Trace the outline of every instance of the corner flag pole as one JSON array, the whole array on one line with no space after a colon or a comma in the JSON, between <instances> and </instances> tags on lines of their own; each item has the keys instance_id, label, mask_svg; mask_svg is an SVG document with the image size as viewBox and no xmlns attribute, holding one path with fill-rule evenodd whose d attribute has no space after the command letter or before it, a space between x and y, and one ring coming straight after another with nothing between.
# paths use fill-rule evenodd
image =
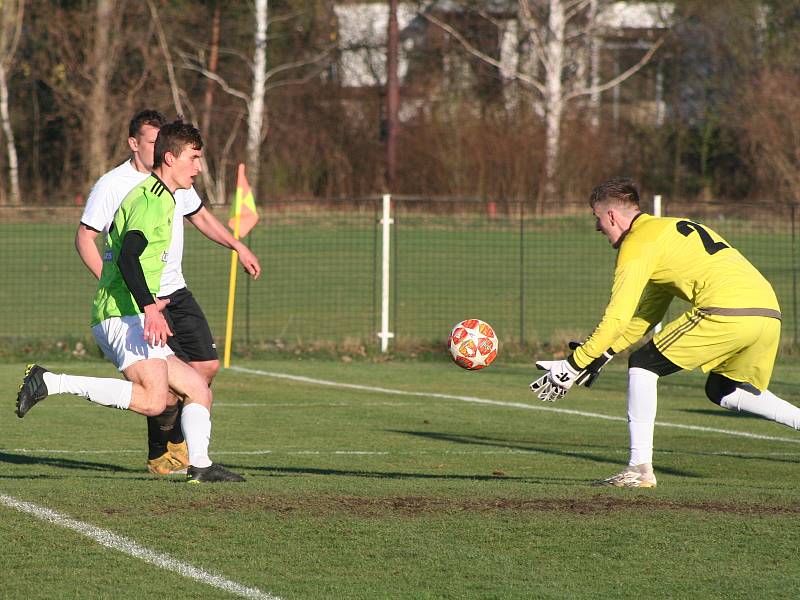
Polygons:
<instances>
[{"instance_id":1,"label":"corner flag pole","mask_svg":"<svg viewBox=\"0 0 800 600\"><path fill-rule=\"evenodd\" d=\"M251 189L246 177L244 164L240 163L238 167L235 198L231 210L228 227L233 230L233 237L238 240L242 237L246 237L259 220L258 212ZM232 345L232 336L236 286L237 253L234 249L231 254L231 260L225 342L223 361L223 367L228 368L230 364L230 357Z\"/></svg>"},{"instance_id":2,"label":"corner flag pole","mask_svg":"<svg viewBox=\"0 0 800 600\"><path fill-rule=\"evenodd\" d=\"M226 323L225 346L224 350L223 367L227 369L230 365L230 358L232 342L233 317L234 313L236 284L237 270L237 253L231 250L231 260L229 282L228 301ZM237 209L234 219L234 229L233 234L235 239L239 240L239 230L241 217L241 213ZM236 200L237 206L240 202L241 189L237 187Z\"/></svg>"}]
</instances>

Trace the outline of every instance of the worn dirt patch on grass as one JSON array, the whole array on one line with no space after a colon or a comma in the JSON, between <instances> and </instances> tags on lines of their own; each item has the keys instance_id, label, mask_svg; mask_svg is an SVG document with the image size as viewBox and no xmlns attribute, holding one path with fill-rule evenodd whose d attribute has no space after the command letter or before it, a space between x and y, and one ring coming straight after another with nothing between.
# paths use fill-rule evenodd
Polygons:
<instances>
[{"instance_id":1,"label":"worn dirt patch on grass","mask_svg":"<svg viewBox=\"0 0 800 600\"><path fill-rule=\"evenodd\" d=\"M751 504L747 505L719 502L681 501L642 497L622 498L603 495L590 498L570 499L534 499L498 498L454 499L431 496L364 497L327 495L294 497L261 494L257 495L228 495L198 500L191 500L180 506L163 507L164 512L209 510L220 511L242 511L282 513L300 512L324 515L339 513L372 517L380 517L389 515L412 516L444 515L458 513L489 513L506 512L513 513L546 512L580 515L594 515L611 514L628 511L642 512L663 511L692 511L720 514L731 514L747 516L800 515L800 505L789 505L777 506Z\"/></svg>"}]
</instances>

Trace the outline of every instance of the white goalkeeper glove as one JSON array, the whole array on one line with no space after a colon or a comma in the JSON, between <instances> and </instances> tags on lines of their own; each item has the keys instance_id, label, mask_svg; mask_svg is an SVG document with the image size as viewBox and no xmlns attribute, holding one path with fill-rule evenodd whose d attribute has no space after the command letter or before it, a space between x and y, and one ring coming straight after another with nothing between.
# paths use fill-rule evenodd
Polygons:
<instances>
[{"instance_id":1,"label":"white goalkeeper glove","mask_svg":"<svg viewBox=\"0 0 800 600\"><path fill-rule=\"evenodd\" d=\"M599 357L595 359L581 371L575 382L578 385L582 385L588 388L591 387L599 375L602 368L614 357L615 353L610 347ZM568 345L571 350L575 350L583 344L575 341L571 341Z\"/></svg>"},{"instance_id":2,"label":"white goalkeeper glove","mask_svg":"<svg viewBox=\"0 0 800 600\"><path fill-rule=\"evenodd\" d=\"M530 384L531 391L535 393L540 400L553 402L565 396L567 392L577 380L580 375L584 373L584 370L578 368L572 361L571 357L564 360L550 361L537 361L536 365L538 369L547 371L547 373Z\"/></svg>"},{"instance_id":3,"label":"white goalkeeper glove","mask_svg":"<svg viewBox=\"0 0 800 600\"><path fill-rule=\"evenodd\" d=\"M582 369L578 368L571 356L564 360L554 361L537 361L536 366L540 369L549 372L530 384L530 388L540 400L553 402L565 396L568 390L575 384L591 387L599 375L606 363L612 359L615 353L609 348L599 357L595 359L588 365ZM574 350L582 344L576 342L570 342L569 347Z\"/></svg>"}]
</instances>

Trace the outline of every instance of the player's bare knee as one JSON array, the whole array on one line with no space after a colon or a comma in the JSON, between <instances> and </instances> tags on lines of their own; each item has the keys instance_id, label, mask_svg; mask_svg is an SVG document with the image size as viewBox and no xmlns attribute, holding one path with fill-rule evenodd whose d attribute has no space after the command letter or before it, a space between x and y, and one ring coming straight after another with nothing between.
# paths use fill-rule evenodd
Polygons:
<instances>
[{"instance_id":1,"label":"player's bare knee","mask_svg":"<svg viewBox=\"0 0 800 600\"><path fill-rule=\"evenodd\" d=\"M162 393L158 392L148 394L147 398L142 407L142 413L146 416L157 416L163 413L167 406L168 393Z\"/></svg>"},{"instance_id":2,"label":"player's bare knee","mask_svg":"<svg viewBox=\"0 0 800 600\"><path fill-rule=\"evenodd\" d=\"M207 407L211 407L212 395L211 390L202 378L198 377L191 385L187 386L184 402L187 403L199 403Z\"/></svg>"},{"instance_id":3,"label":"player's bare knee","mask_svg":"<svg viewBox=\"0 0 800 600\"><path fill-rule=\"evenodd\" d=\"M146 380L134 385L132 402L135 406L134 410L146 416L156 416L161 414L165 409L169 402L170 393L168 388L163 387L162 382L151 380Z\"/></svg>"},{"instance_id":4,"label":"player's bare knee","mask_svg":"<svg viewBox=\"0 0 800 600\"><path fill-rule=\"evenodd\" d=\"M193 361L189 363L195 371L197 371L205 380L209 387L220 368L221 364L217 358L213 360L201 361Z\"/></svg>"},{"instance_id":5,"label":"player's bare knee","mask_svg":"<svg viewBox=\"0 0 800 600\"><path fill-rule=\"evenodd\" d=\"M203 374L209 386L218 372L220 368L220 360L212 360L210 361L205 361Z\"/></svg>"}]
</instances>

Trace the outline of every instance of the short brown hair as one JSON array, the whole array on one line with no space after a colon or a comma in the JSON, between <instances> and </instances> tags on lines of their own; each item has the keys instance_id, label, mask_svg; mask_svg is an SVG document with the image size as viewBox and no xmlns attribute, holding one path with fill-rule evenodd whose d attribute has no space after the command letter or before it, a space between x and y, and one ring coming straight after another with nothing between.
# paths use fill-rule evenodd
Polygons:
<instances>
[{"instance_id":1,"label":"short brown hair","mask_svg":"<svg viewBox=\"0 0 800 600\"><path fill-rule=\"evenodd\" d=\"M162 126L156 139L154 150L154 158L153 167L158 169L163 163L165 154L169 152L177 157L188 146L196 150L201 150L203 145L200 131L189 123L185 123L180 118L172 122Z\"/></svg>"},{"instance_id":2,"label":"short brown hair","mask_svg":"<svg viewBox=\"0 0 800 600\"><path fill-rule=\"evenodd\" d=\"M609 180L601 184L594 188L590 196L590 204L592 208L598 203L610 200L614 200L622 204L639 207L639 193L636 184L632 179L623 177L618 177Z\"/></svg>"},{"instance_id":3,"label":"short brown hair","mask_svg":"<svg viewBox=\"0 0 800 600\"><path fill-rule=\"evenodd\" d=\"M145 124L159 129L165 124L166 120L160 112L152 109L145 109L136 113L132 118L129 124L129 137L135 137L140 133L141 129Z\"/></svg>"}]
</instances>

